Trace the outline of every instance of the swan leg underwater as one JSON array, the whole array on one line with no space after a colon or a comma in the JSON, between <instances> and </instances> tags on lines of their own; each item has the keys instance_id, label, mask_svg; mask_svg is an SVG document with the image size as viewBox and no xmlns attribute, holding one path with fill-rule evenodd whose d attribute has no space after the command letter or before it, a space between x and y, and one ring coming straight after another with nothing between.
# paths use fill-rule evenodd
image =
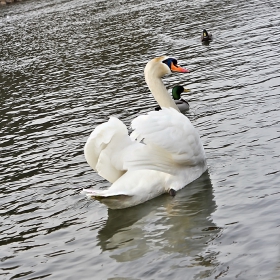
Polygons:
<instances>
[{"instance_id":1,"label":"swan leg underwater","mask_svg":"<svg viewBox=\"0 0 280 280\"><path fill-rule=\"evenodd\" d=\"M152 94L162 110L158 111L153 111L135 118L131 124L133 131L130 136L124 123L115 117L111 117L108 121L96 127L89 137L84 148L85 157L89 165L101 176L113 184L107 189L83 189L83 193L105 204L110 208L124 208L136 205L154 198L164 193L168 193L172 195L202 175L207 169L205 153L198 133L186 116L181 113L174 101L167 91L161 79L165 75L175 72L188 73L188 70L179 66L176 59L163 56L151 60L147 64L144 72L146 82Z\"/></svg>"}]
</instances>

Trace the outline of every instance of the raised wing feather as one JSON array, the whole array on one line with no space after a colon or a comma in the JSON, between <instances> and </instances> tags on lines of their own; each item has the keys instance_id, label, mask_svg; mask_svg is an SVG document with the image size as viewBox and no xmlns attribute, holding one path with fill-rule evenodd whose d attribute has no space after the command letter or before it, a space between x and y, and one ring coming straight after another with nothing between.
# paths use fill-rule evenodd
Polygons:
<instances>
[{"instance_id":1,"label":"raised wing feather","mask_svg":"<svg viewBox=\"0 0 280 280\"><path fill-rule=\"evenodd\" d=\"M119 120L117 118L111 117L108 122L102 124L96 127L94 131L92 132L85 145L84 150L85 157L88 163L98 174L112 183L122 176L125 171L123 166L122 153L123 149L132 144L132 142L128 134L126 126Z\"/></svg>"},{"instance_id":2,"label":"raised wing feather","mask_svg":"<svg viewBox=\"0 0 280 280\"><path fill-rule=\"evenodd\" d=\"M147 146L153 145L153 149L158 146L158 151L164 151L164 157L169 159L170 163L188 165L195 165L204 160L205 158L203 147L199 137L198 133L187 117L172 108L164 108L160 111L153 111L147 114L138 117L132 121L132 128L135 130L136 134L142 137Z\"/></svg>"}]
</instances>

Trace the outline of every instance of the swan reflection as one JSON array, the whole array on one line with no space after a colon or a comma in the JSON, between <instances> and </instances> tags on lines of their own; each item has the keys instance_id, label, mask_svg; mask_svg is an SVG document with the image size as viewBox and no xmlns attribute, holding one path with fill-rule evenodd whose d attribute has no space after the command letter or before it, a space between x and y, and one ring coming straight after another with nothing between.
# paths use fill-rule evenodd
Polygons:
<instances>
[{"instance_id":1,"label":"swan reflection","mask_svg":"<svg viewBox=\"0 0 280 280\"><path fill-rule=\"evenodd\" d=\"M99 245L103 252L110 251L110 257L115 259L118 262L129 262L143 257L148 258L153 255L153 252L158 252L163 255L170 254L176 254L180 258L194 262L203 265L208 262L204 259L203 255L206 250L208 241L212 239L220 230L213 222L210 215L215 211L216 207L212 190L212 185L207 171L201 177L178 192L174 198L168 195L163 195L145 203L131 208L116 210L108 209L108 218L106 224L98 233Z\"/></svg>"}]
</instances>

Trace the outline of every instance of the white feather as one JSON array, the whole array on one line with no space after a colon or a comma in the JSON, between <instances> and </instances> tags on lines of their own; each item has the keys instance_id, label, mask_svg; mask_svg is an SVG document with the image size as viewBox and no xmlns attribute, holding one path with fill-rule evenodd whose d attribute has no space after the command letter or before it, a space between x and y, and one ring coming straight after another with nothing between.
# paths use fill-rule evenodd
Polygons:
<instances>
[{"instance_id":1,"label":"white feather","mask_svg":"<svg viewBox=\"0 0 280 280\"><path fill-rule=\"evenodd\" d=\"M106 122L96 127L85 144L85 157L90 166L101 176L113 184L106 190L84 190L87 196L91 196L114 208L124 208L144 202L172 189L177 191L196 179L207 169L204 150L197 131L186 116L180 113L174 102L170 102L170 97L160 79L163 74L169 73L168 67L162 63L163 58L157 58L148 63L145 70L146 81L163 110L153 111L135 118L131 124L133 131L130 137L124 124L116 118L112 117ZM166 108L164 104L169 104L170 108Z\"/></svg>"}]
</instances>

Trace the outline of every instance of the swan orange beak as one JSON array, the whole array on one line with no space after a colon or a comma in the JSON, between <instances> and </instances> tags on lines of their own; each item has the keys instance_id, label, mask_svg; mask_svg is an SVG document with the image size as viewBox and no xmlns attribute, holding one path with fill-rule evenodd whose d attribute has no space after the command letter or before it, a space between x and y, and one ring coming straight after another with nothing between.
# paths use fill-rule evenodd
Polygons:
<instances>
[{"instance_id":1,"label":"swan orange beak","mask_svg":"<svg viewBox=\"0 0 280 280\"><path fill-rule=\"evenodd\" d=\"M191 72L189 70L178 65L174 65L172 61L171 64L171 70L174 72L187 73Z\"/></svg>"}]
</instances>

